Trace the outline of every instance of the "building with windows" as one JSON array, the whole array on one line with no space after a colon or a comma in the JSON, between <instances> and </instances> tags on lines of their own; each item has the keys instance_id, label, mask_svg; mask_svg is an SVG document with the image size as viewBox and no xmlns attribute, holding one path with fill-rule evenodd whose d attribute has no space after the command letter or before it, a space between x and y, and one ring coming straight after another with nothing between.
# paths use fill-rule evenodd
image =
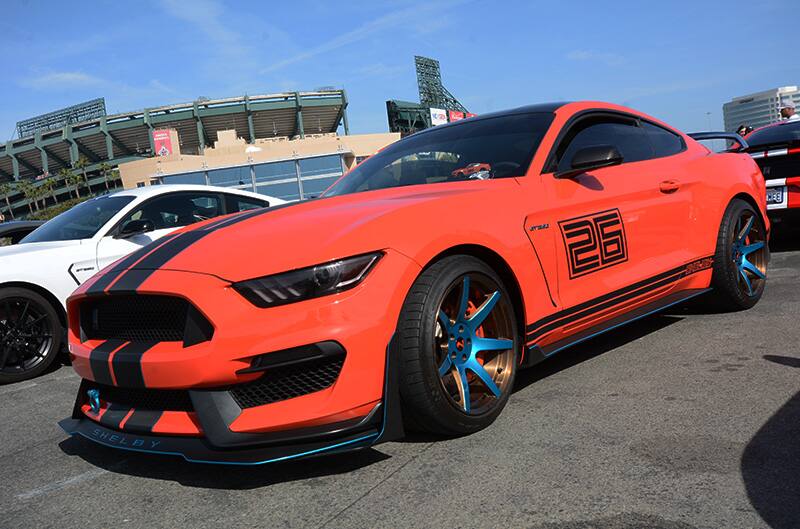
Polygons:
<instances>
[{"instance_id":1,"label":"building with windows","mask_svg":"<svg viewBox=\"0 0 800 529\"><path fill-rule=\"evenodd\" d=\"M203 98L191 102L166 105L106 116L104 100L96 100L25 120L18 124L19 137L0 144L0 210L8 217L25 215L33 198L22 191L27 188L30 196L53 180L54 188L46 193L52 203L70 198L72 187L65 172L81 173L92 192L104 192L106 176L110 169L135 160L149 159L172 151L173 147L188 155L200 155L218 140L218 131L235 129L236 135L251 144L262 139L295 138L340 132L348 136L347 98L343 89L321 89L315 91L249 95L213 99ZM166 150L159 134L166 130L174 130L178 135ZM5 206L7 196L10 207Z\"/></svg>"},{"instance_id":2,"label":"building with windows","mask_svg":"<svg viewBox=\"0 0 800 529\"><path fill-rule=\"evenodd\" d=\"M168 155L128 162L119 166L123 187L129 188L155 184L203 184L249 190L287 200L303 200L317 196L349 169L362 160L400 138L400 133L383 133L340 136L334 133L306 135L302 138L281 137L270 139L258 139L251 143L238 136L236 130L220 130L213 147L207 147L202 154L181 154L179 148ZM180 145L180 140L174 139L172 145ZM171 131L174 138L178 135L175 131Z\"/></svg>"},{"instance_id":3,"label":"building with windows","mask_svg":"<svg viewBox=\"0 0 800 529\"><path fill-rule=\"evenodd\" d=\"M800 107L800 89L796 86L786 86L737 97L723 105L724 126L726 131L733 132L741 125L745 125L756 128L776 122L781 119L779 112L781 101L791 99Z\"/></svg>"}]
</instances>

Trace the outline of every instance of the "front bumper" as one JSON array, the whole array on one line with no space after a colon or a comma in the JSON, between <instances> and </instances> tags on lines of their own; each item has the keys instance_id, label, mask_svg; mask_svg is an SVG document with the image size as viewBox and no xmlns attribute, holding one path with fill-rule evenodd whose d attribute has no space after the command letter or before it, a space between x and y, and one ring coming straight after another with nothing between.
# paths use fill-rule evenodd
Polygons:
<instances>
[{"instance_id":1,"label":"front bumper","mask_svg":"<svg viewBox=\"0 0 800 529\"><path fill-rule=\"evenodd\" d=\"M397 360L397 343L393 336L386 350L386 365L382 399L366 416L310 427L266 433L240 433L231 431L230 424L242 412L229 392L224 390L201 390L189 392L194 409L193 416L202 427L199 436L181 435L155 435L146 428L134 432L104 425L101 417L90 418L93 412L88 411L83 396L89 384L83 380L75 403L72 416L59 422L59 426L69 435L78 436L108 447L132 451L181 457L187 461L197 463L241 465L257 465L355 450L403 437L404 433L399 396ZM112 405L111 412L130 419L135 410L114 410Z\"/></svg>"}]
</instances>

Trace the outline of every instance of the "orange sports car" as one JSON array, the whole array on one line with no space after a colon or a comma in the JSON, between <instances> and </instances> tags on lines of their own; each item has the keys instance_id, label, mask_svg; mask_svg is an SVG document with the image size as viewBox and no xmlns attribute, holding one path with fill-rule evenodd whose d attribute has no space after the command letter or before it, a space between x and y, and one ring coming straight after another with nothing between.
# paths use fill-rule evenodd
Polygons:
<instances>
[{"instance_id":1,"label":"orange sports car","mask_svg":"<svg viewBox=\"0 0 800 529\"><path fill-rule=\"evenodd\" d=\"M73 366L83 379L71 417L60 423L66 431L111 447L181 456L190 461L253 464L358 448L400 437L408 427L445 435L467 434L489 426L505 407L517 373L574 344L703 293L725 310L748 309L760 299L766 282L768 226L764 180L750 155L738 153L713 153L689 137L653 117L619 106L594 101L535 105L438 126L407 137L366 160L335 183L319 199L225 217L180 230L117 262L80 287L69 300L69 342ZM469 167L481 167L485 178L470 178Z\"/></svg>"}]
</instances>

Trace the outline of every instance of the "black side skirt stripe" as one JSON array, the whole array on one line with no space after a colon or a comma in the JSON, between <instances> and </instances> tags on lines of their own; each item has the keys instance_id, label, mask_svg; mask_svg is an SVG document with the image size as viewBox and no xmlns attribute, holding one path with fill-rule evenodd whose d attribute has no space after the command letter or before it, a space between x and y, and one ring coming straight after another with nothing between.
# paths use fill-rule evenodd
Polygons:
<instances>
[{"instance_id":1,"label":"black side skirt stripe","mask_svg":"<svg viewBox=\"0 0 800 529\"><path fill-rule=\"evenodd\" d=\"M122 346L125 342L121 340L109 340L100 344L90 352L89 361L94 381L99 383L108 385L112 384L111 373L108 360L111 353L115 350Z\"/></svg>"},{"instance_id":2,"label":"black side skirt stripe","mask_svg":"<svg viewBox=\"0 0 800 529\"><path fill-rule=\"evenodd\" d=\"M112 363L113 370L117 386L133 388L141 388L145 387L141 363L141 359L143 354L154 346L155 342L130 342L117 352L114 356Z\"/></svg>"},{"instance_id":3,"label":"black side skirt stripe","mask_svg":"<svg viewBox=\"0 0 800 529\"><path fill-rule=\"evenodd\" d=\"M548 316L527 327L526 342L531 342L559 327L579 320L590 315L595 312L605 310L614 306L675 282L682 278L711 267L711 257L707 257L638 282L618 290Z\"/></svg>"},{"instance_id":4,"label":"black side skirt stripe","mask_svg":"<svg viewBox=\"0 0 800 529\"><path fill-rule=\"evenodd\" d=\"M134 411L124 425L123 430L140 433L151 433L154 426L162 416L163 412L158 410L134 409Z\"/></svg>"}]
</instances>

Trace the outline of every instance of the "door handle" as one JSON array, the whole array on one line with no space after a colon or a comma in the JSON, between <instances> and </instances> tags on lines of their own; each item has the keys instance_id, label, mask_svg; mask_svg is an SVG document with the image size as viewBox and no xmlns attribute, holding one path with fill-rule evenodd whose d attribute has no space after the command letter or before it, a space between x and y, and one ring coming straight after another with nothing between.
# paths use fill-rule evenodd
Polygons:
<instances>
[{"instance_id":1,"label":"door handle","mask_svg":"<svg viewBox=\"0 0 800 529\"><path fill-rule=\"evenodd\" d=\"M673 193L680 188L680 183L675 180L666 180L661 182L659 186L662 193Z\"/></svg>"}]
</instances>

